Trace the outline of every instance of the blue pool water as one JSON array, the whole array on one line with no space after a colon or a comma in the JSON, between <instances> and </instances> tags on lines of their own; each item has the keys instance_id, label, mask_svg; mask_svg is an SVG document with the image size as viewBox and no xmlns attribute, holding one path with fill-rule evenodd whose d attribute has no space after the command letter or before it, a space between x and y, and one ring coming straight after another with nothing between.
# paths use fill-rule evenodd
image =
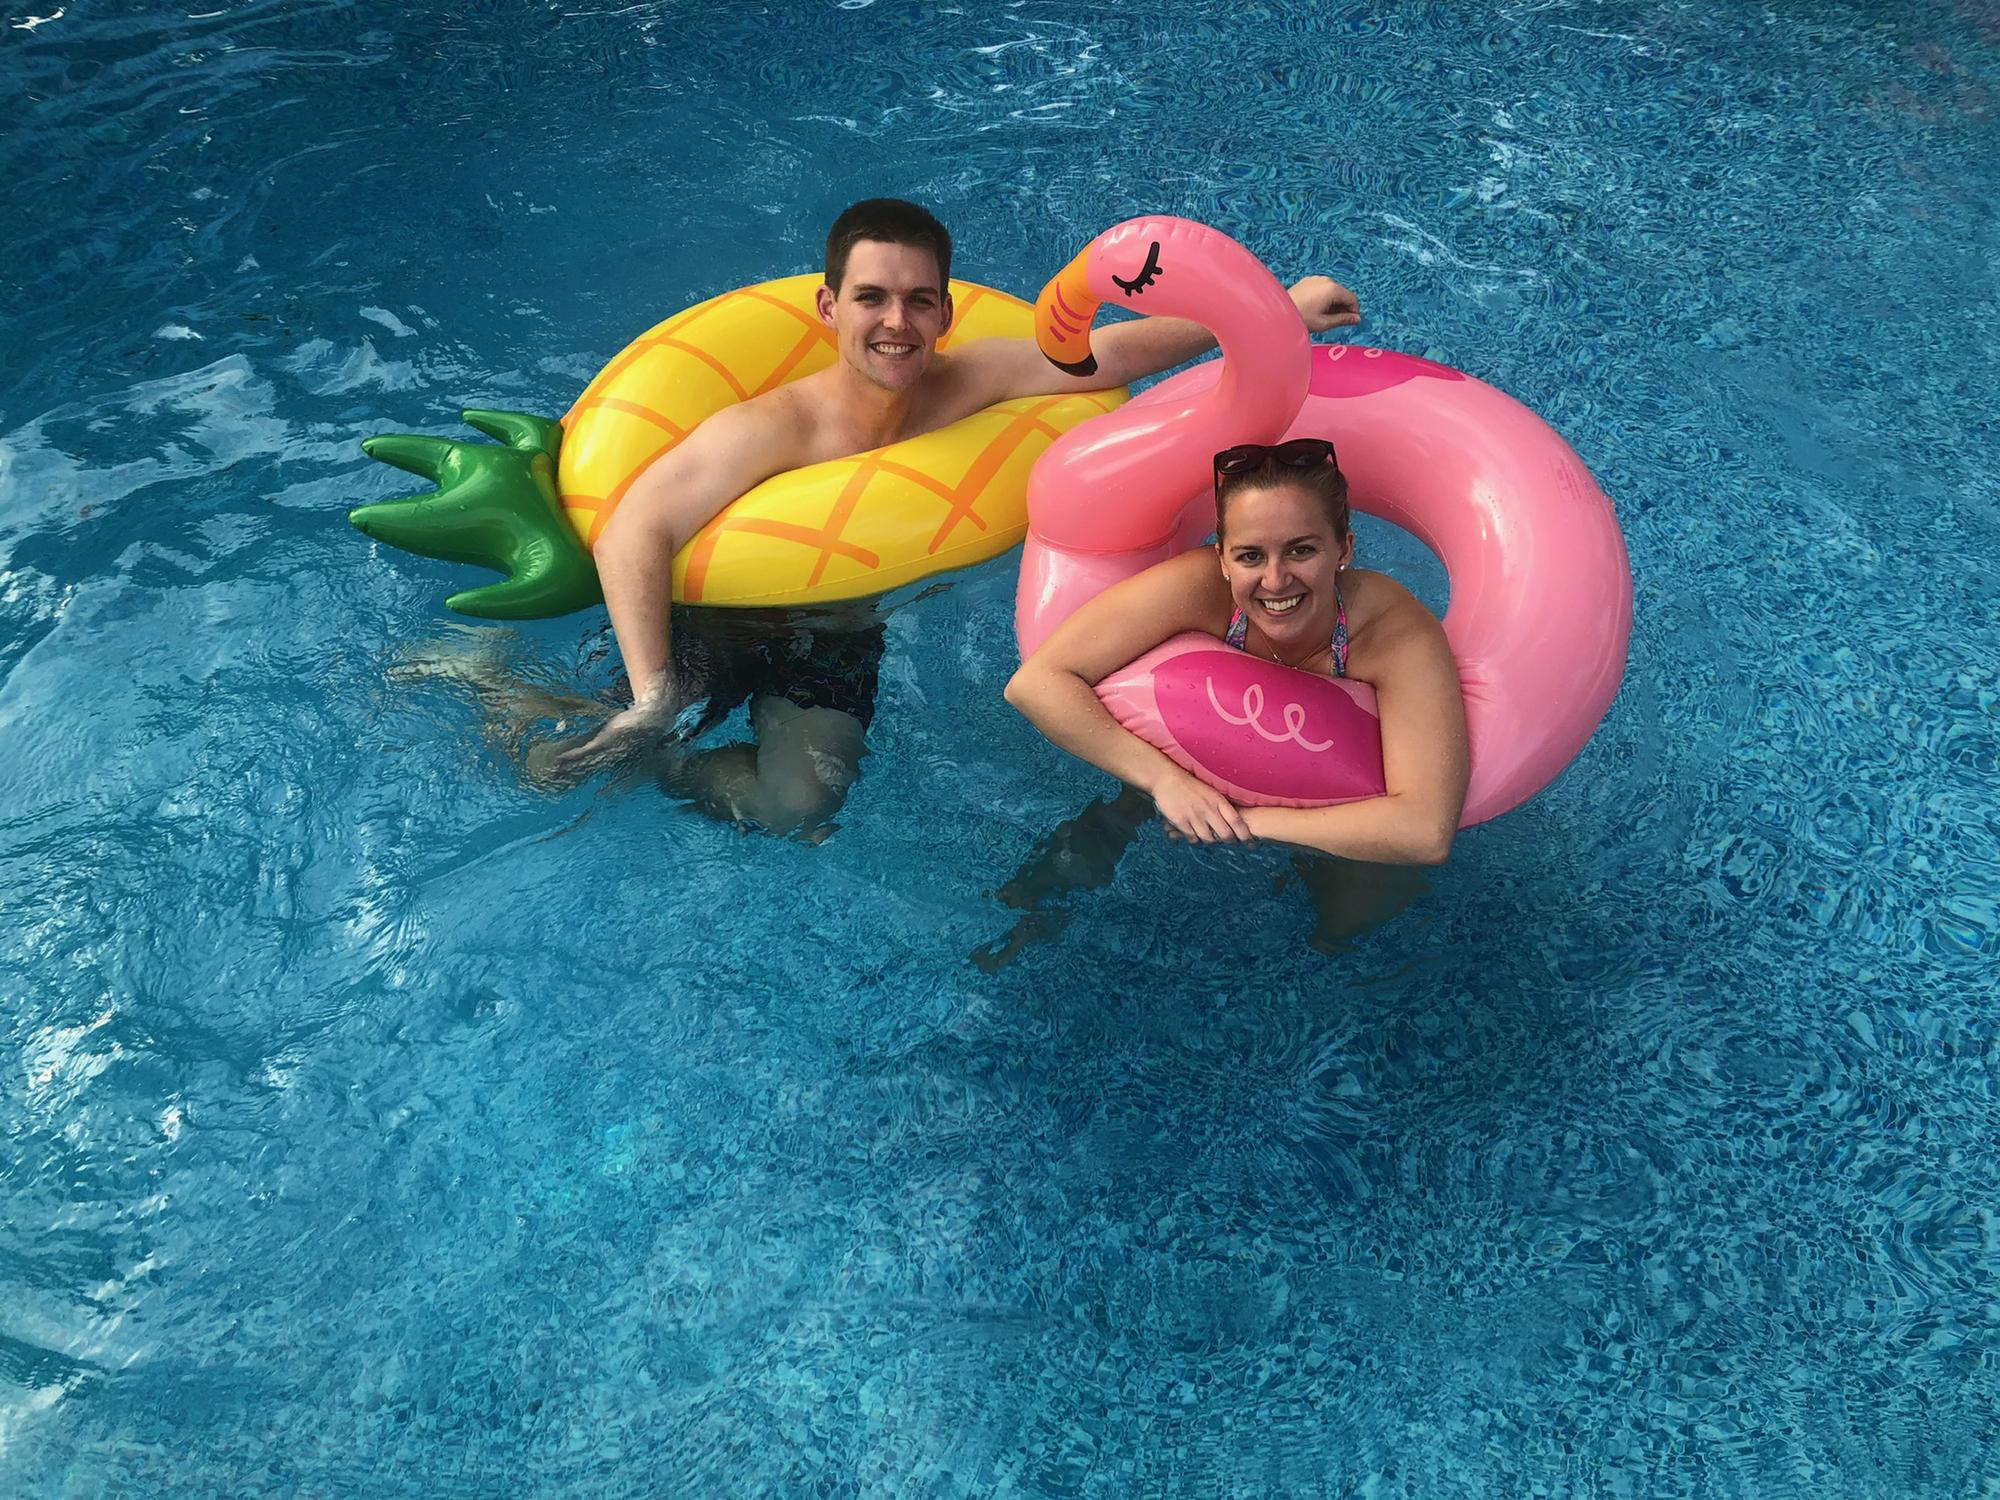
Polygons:
<instances>
[{"instance_id":1,"label":"blue pool water","mask_svg":"<svg viewBox=\"0 0 2000 1500\"><path fill-rule=\"evenodd\" d=\"M1802 5L1568 0L1379 8L1267 3L417 4L16 4L0 33L9 211L0 229L0 1493L28 1496L848 1495L1976 1496L2000 1485L2000 503L1991 385L2000 345L2000 14L1989 0ZM1329 270L1362 291L1370 341L1448 361L1512 390L1566 433L1620 505L1640 596L1629 676L1605 728L1556 788L1461 842L1423 893L1350 897L1351 938L1315 950L1313 909L1281 853L1192 851L1147 830L1110 883L991 975L966 959L1013 922L991 895L1050 828L1105 789L1009 712L1011 558L895 613L866 776L822 847L737 834L640 789L537 790L465 691L395 672L463 573L367 545L342 513L402 487L355 446L376 430L453 432L461 404L555 411L640 326L724 286L809 267L830 214L876 191L928 200L958 231L962 274L1028 293L1098 228L1152 208L1214 222L1288 274ZM477 639L515 670L560 689L591 679L596 621L579 617ZM1444 585L1415 544L1377 528L1362 543L1440 603Z\"/></svg>"}]
</instances>

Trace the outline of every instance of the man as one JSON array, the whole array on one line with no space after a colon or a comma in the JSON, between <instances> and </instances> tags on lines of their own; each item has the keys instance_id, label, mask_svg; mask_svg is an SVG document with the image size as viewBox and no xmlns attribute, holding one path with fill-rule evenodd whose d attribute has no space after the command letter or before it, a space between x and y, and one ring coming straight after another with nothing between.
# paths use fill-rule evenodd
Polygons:
<instances>
[{"instance_id":1,"label":"man","mask_svg":"<svg viewBox=\"0 0 2000 1500\"><path fill-rule=\"evenodd\" d=\"M980 339L942 354L934 346L951 324L951 235L929 211L899 199L869 199L844 210L829 232L817 313L835 335L837 358L832 367L715 413L637 479L605 527L594 552L603 591L635 701L562 761L569 769L587 768L659 737L689 696L674 670L668 580L674 554L730 502L773 474L869 450L938 429L1000 401L1027 396L1113 388L1180 364L1214 346L1209 331L1183 319L1145 318L1104 327L1092 337L1099 368L1087 379L1063 374L1028 339ZM881 637L878 624L868 628L826 632L833 649L792 652L793 683L782 661L747 697L758 742L754 750L687 758L662 775L663 786L774 832L812 832L839 806L858 771ZM1308 277L1290 289L1307 327L1315 332L1360 321L1354 295L1327 277ZM831 692L812 685L815 677L832 681Z\"/></svg>"}]
</instances>

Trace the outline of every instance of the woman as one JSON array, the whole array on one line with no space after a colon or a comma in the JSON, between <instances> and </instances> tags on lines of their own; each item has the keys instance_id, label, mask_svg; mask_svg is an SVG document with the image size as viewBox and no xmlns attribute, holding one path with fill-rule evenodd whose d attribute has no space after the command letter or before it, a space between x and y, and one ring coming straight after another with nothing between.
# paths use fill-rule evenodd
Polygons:
<instances>
[{"instance_id":1,"label":"woman","mask_svg":"<svg viewBox=\"0 0 2000 1500\"><path fill-rule=\"evenodd\" d=\"M1405 588L1383 574L1353 569L1346 483L1329 442L1300 439L1272 446L1243 444L1215 456L1217 544L1172 558L1104 592L1070 617L1014 675L1005 694L1053 743L1149 794L1171 830L1194 841L1248 843L1266 837L1357 860L1432 865L1445 861L1457 826L1467 786L1467 744L1460 684L1441 625ZM1094 684L1171 636L1190 629L1210 633L1243 650L1287 666L1370 683L1377 694L1386 796L1324 808L1239 807L1116 723L1094 695Z\"/></svg>"}]
</instances>

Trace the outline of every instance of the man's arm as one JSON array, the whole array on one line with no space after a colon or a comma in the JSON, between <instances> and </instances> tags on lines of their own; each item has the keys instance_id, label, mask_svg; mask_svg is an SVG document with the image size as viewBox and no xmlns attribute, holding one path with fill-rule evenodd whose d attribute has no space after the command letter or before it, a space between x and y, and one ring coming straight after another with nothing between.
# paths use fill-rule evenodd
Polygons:
<instances>
[{"instance_id":1,"label":"man's arm","mask_svg":"<svg viewBox=\"0 0 2000 1500\"><path fill-rule=\"evenodd\" d=\"M1091 345L1098 369L1089 377L1068 376L1045 358L1031 340L988 338L969 343L953 354L983 397L982 406L1019 397L1111 389L1160 372L1199 356L1216 346L1215 336L1199 324L1185 319L1141 317L1104 326L1093 332ZM1354 292L1325 276L1310 276L1296 283L1289 291L1310 334L1356 324L1361 320Z\"/></svg>"},{"instance_id":2,"label":"man's arm","mask_svg":"<svg viewBox=\"0 0 2000 1500\"><path fill-rule=\"evenodd\" d=\"M673 712L669 626L671 564L676 553L723 508L767 477L796 465L797 425L767 399L726 407L700 423L686 439L640 474L605 527L593 551L601 585L638 708L654 710L654 715Z\"/></svg>"}]
</instances>

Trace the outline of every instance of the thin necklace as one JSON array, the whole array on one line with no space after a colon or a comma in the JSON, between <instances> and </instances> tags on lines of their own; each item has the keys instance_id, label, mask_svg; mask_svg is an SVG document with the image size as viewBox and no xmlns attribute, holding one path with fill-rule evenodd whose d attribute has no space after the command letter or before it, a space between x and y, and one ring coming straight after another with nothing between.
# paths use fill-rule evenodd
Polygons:
<instances>
[{"instance_id":1,"label":"thin necklace","mask_svg":"<svg viewBox=\"0 0 2000 1500\"><path fill-rule=\"evenodd\" d=\"M1296 670L1302 669L1306 664L1323 652L1328 650L1330 646L1322 646L1315 648L1296 662L1286 661L1270 644L1267 637L1268 659L1277 664Z\"/></svg>"}]
</instances>

